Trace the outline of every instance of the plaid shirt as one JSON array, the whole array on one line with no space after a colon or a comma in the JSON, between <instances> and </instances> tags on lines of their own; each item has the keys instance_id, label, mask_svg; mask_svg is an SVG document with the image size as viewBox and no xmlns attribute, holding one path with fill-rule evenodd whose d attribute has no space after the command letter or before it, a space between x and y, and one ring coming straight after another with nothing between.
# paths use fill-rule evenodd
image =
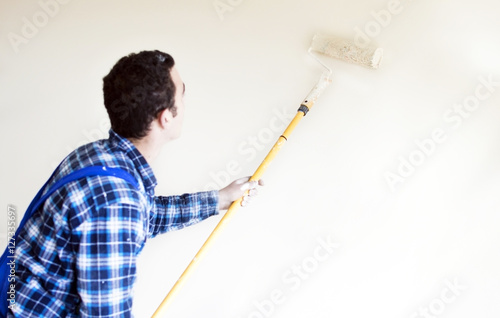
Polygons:
<instances>
[{"instance_id":1,"label":"plaid shirt","mask_svg":"<svg viewBox=\"0 0 500 318\"><path fill-rule=\"evenodd\" d=\"M67 184L50 196L27 223L17 239L16 254L17 269L15 317L131 317L133 288L136 277L136 260L147 239L168 231L179 229L196 223L218 213L218 191L213 191L165 197L153 195L157 181L150 166L131 142L110 130L110 139L97 141L78 148L67 157L57 170L48 187L65 175L87 166L99 165L124 169L138 179L140 191L122 179L104 176L84 178Z\"/></svg>"}]
</instances>

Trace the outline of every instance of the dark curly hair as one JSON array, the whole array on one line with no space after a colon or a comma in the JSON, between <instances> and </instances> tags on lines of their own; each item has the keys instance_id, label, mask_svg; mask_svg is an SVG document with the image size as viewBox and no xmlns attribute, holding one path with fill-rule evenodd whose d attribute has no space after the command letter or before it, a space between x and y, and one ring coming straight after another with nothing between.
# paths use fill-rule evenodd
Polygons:
<instances>
[{"instance_id":1,"label":"dark curly hair","mask_svg":"<svg viewBox=\"0 0 500 318\"><path fill-rule=\"evenodd\" d=\"M169 73L176 63L169 54L156 50L154 51L145 51L131 54L120 59L103 79L104 103L111 122L111 129L123 137L139 139L147 135L150 129L151 122L157 117L160 112L166 109L170 109L175 117L176 113L175 102L176 87Z\"/></svg>"}]
</instances>

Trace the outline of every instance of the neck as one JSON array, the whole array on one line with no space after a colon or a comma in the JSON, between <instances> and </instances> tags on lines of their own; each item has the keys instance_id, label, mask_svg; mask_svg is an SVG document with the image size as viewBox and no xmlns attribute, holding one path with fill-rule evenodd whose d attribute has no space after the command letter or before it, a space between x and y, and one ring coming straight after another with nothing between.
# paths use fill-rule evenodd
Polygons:
<instances>
[{"instance_id":1,"label":"neck","mask_svg":"<svg viewBox=\"0 0 500 318\"><path fill-rule=\"evenodd\" d=\"M159 154L162 145L159 143L158 139L152 138L149 135L140 139L136 139L130 138L129 139L139 151L149 164L151 165L154 160L156 159Z\"/></svg>"}]
</instances>

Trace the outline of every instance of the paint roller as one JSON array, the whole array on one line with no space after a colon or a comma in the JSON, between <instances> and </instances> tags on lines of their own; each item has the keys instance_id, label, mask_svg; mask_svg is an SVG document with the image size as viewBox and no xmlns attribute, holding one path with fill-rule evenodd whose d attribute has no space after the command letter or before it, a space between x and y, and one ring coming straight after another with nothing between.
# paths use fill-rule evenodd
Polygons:
<instances>
[{"instance_id":1,"label":"paint roller","mask_svg":"<svg viewBox=\"0 0 500 318\"><path fill-rule=\"evenodd\" d=\"M250 179L250 181L256 181L260 180L265 171L300 121L309 111L314 105L321 94L324 90L331 82L332 70L320 59L312 52L315 52L347 62L363 66L374 69L378 68L381 62L383 54L383 49L369 46L358 46L352 41L343 38L320 35L313 36L312 43L308 51L315 60L322 65L325 70L317 83L303 101L300 106L295 116ZM232 203L221 220L212 232L198 252L166 296L153 315L153 317L161 317L181 288L207 252L228 222L241 205L242 197Z\"/></svg>"}]
</instances>

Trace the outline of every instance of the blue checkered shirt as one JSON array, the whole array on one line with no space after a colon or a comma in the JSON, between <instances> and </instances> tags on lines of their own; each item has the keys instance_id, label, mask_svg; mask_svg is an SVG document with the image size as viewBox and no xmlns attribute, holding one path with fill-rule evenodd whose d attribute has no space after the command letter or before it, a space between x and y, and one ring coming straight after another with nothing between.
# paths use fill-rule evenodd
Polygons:
<instances>
[{"instance_id":1,"label":"blue checkered shirt","mask_svg":"<svg viewBox=\"0 0 500 318\"><path fill-rule=\"evenodd\" d=\"M15 317L132 317L133 288L136 277L136 260L147 239L168 231L180 229L198 222L218 213L218 190L177 196L155 196L154 191L157 181L150 166L132 143L111 130L109 139L97 141L81 147L70 154L57 169L49 186L67 174L84 167L97 165L125 169L139 181L139 190L125 180L104 176L90 177L71 182L51 195L27 223L17 239L16 253L17 271Z\"/></svg>"}]
</instances>

